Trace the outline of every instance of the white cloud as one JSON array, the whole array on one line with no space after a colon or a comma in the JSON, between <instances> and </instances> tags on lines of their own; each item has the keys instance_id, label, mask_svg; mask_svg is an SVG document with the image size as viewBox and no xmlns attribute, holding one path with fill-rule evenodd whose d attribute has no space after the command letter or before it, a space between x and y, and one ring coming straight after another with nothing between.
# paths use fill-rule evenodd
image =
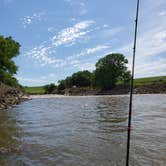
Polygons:
<instances>
[{"instance_id":1,"label":"white cloud","mask_svg":"<svg viewBox=\"0 0 166 166\"><path fill-rule=\"evenodd\" d=\"M166 30L162 28L158 27L144 33L138 37L137 46L137 53L138 59L150 57L155 56L166 51ZM115 50L113 51L116 52L121 52L129 55L129 53L132 54L132 49L133 43L129 43L129 44L122 46L122 47Z\"/></svg>"},{"instance_id":2,"label":"white cloud","mask_svg":"<svg viewBox=\"0 0 166 166\"><path fill-rule=\"evenodd\" d=\"M50 27L46 30L48 30L48 32L54 32L55 30L55 28L54 27Z\"/></svg>"},{"instance_id":3,"label":"white cloud","mask_svg":"<svg viewBox=\"0 0 166 166\"><path fill-rule=\"evenodd\" d=\"M119 33L123 31L124 29L124 27L118 27L112 28L108 28L109 27L109 26L105 24L103 27L106 28L108 29L105 29L101 31L103 37L110 37L114 36Z\"/></svg>"},{"instance_id":4,"label":"white cloud","mask_svg":"<svg viewBox=\"0 0 166 166\"><path fill-rule=\"evenodd\" d=\"M105 49L110 48L110 46L108 45L97 45L97 46L90 48L88 48L83 51L79 54L78 53L77 57L83 56L86 56L90 54L93 54L97 52Z\"/></svg>"},{"instance_id":5,"label":"white cloud","mask_svg":"<svg viewBox=\"0 0 166 166\"><path fill-rule=\"evenodd\" d=\"M21 84L26 85L27 84L32 86L35 85L42 85L47 84L51 82L56 83L57 78L55 74L53 73L48 73L50 74L46 75L36 78L38 79L34 78L30 78L22 77L17 77L17 78Z\"/></svg>"},{"instance_id":6,"label":"white cloud","mask_svg":"<svg viewBox=\"0 0 166 166\"><path fill-rule=\"evenodd\" d=\"M93 63L85 62L87 63L80 62L78 63L73 65L73 67L75 67L79 70L87 70L91 71L95 69L95 64Z\"/></svg>"},{"instance_id":7,"label":"white cloud","mask_svg":"<svg viewBox=\"0 0 166 166\"><path fill-rule=\"evenodd\" d=\"M56 48L63 45L67 45L75 43L79 38L85 38L86 34L90 32L90 31L88 28L95 22L91 20L89 21L83 21L78 23L73 26L62 30L52 37L48 41L44 41L42 44L37 47L35 47L29 51L28 50L25 54L25 56L31 57L34 59L43 66L48 65L54 65L54 67L58 67L66 65L66 61L65 61L62 59L58 59L53 56L56 52Z\"/></svg>"},{"instance_id":8,"label":"white cloud","mask_svg":"<svg viewBox=\"0 0 166 166\"><path fill-rule=\"evenodd\" d=\"M63 67L67 66L68 67L76 67L81 66L78 68L83 68L83 66L87 66L89 68L87 69L92 69L92 63L91 65L88 63L83 64L79 58L82 57L87 56L92 54L92 55L96 53L107 49L111 47L108 45L96 45L96 46L91 48L87 48L79 53L71 56L69 56L63 59L59 59L52 56L52 57L50 56L49 51L49 49L52 47L46 47L43 45L42 45L38 48L36 47L34 48L30 51L26 53L26 56L30 56L31 57L42 66L48 65L55 68ZM53 74L49 75L52 77L53 77Z\"/></svg>"},{"instance_id":9,"label":"white cloud","mask_svg":"<svg viewBox=\"0 0 166 166\"><path fill-rule=\"evenodd\" d=\"M36 21L41 21L42 20L44 15L45 15L45 12L42 12L38 13L34 13L34 14L29 16L25 16L25 17L20 19L24 28L26 28L31 24Z\"/></svg>"},{"instance_id":10,"label":"white cloud","mask_svg":"<svg viewBox=\"0 0 166 166\"><path fill-rule=\"evenodd\" d=\"M104 28L108 28L110 26L108 24L104 24L103 26Z\"/></svg>"},{"instance_id":11,"label":"white cloud","mask_svg":"<svg viewBox=\"0 0 166 166\"><path fill-rule=\"evenodd\" d=\"M19 81L20 82L24 84L25 81L28 85L29 83L32 84L46 84L48 81L46 79L40 78L37 79L31 78L17 77L17 78Z\"/></svg>"},{"instance_id":12,"label":"white cloud","mask_svg":"<svg viewBox=\"0 0 166 166\"><path fill-rule=\"evenodd\" d=\"M166 25L166 21L165 17L162 17L166 14L163 7L166 5L166 1L164 0L155 1L151 0L146 0L148 1L143 1L141 5L142 9L140 13L138 31L138 36L136 54L136 60L135 77L144 77L162 75L166 75L166 28L165 30ZM129 68L131 68L133 41L132 41L127 44L127 43L121 47L117 49L114 49L113 52L120 52L126 55L129 60ZM148 14L151 13L151 15Z\"/></svg>"},{"instance_id":13,"label":"white cloud","mask_svg":"<svg viewBox=\"0 0 166 166\"><path fill-rule=\"evenodd\" d=\"M70 44L75 42L76 40L77 39L81 37L86 35L89 31L87 29L85 32L85 28L86 29L94 23L94 21L84 21L80 22L76 24L72 27L71 27L64 29L58 33L58 35L53 36L51 40L52 40L52 44L56 46L56 47L64 44Z\"/></svg>"},{"instance_id":14,"label":"white cloud","mask_svg":"<svg viewBox=\"0 0 166 166\"><path fill-rule=\"evenodd\" d=\"M80 60L79 58L90 55L95 55L95 53L105 50L111 47L108 45L97 45L97 46L90 48L88 48L75 55L67 57L64 61L66 61L66 65L69 65L78 69L79 70L94 70L95 66L95 62L91 63L93 62L84 62L84 60Z\"/></svg>"},{"instance_id":15,"label":"white cloud","mask_svg":"<svg viewBox=\"0 0 166 166\"><path fill-rule=\"evenodd\" d=\"M50 73L49 76L50 77L55 77L55 74L54 73Z\"/></svg>"},{"instance_id":16,"label":"white cloud","mask_svg":"<svg viewBox=\"0 0 166 166\"><path fill-rule=\"evenodd\" d=\"M138 63L138 65L136 65L136 70L135 68L136 73L136 77L144 77L151 76L166 75L166 59L157 59L159 60L154 60L144 63Z\"/></svg>"},{"instance_id":17,"label":"white cloud","mask_svg":"<svg viewBox=\"0 0 166 166\"><path fill-rule=\"evenodd\" d=\"M106 44L96 45L97 46L91 48L87 48L79 53L69 56L64 59L58 58L56 58L56 51L59 46L71 46L72 44L76 44L76 42L83 42L82 38L83 39L89 38L88 33L96 31L99 31L108 27L107 25L103 27L104 26L98 27L94 27L90 29L90 25L91 26L96 22L92 20L85 20L87 21L82 21L77 23L70 27L63 29L56 34L58 35L51 36L49 40L45 41L40 45L30 50L25 53L25 56L32 57L35 61L36 62L42 66L49 65L56 68L56 67L71 66L77 62L73 60L77 60L83 56L87 56L91 54L93 55L97 52L110 48L110 45ZM112 35L120 31L122 29L118 27L119 28L115 28L111 29L112 33ZM52 28L51 26L49 30L52 30L53 26Z\"/></svg>"},{"instance_id":18,"label":"white cloud","mask_svg":"<svg viewBox=\"0 0 166 166\"><path fill-rule=\"evenodd\" d=\"M165 28L166 22L164 25L160 24L161 25L157 25L138 35L137 45L136 54L136 68L135 73L136 77L152 76L157 75L162 75L165 73L166 76L166 56L162 56L160 55L166 53L166 32ZM130 65L129 65L131 69L131 58L132 52L133 42L130 43L125 45L118 49L115 49L114 52L119 52L124 53L128 57Z\"/></svg>"},{"instance_id":19,"label":"white cloud","mask_svg":"<svg viewBox=\"0 0 166 166\"><path fill-rule=\"evenodd\" d=\"M86 52L87 54L91 54L104 49L109 48L109 46L105 45L97 45L96 47L87 49Z\"/></svg>"},{"instance_id":20,"label":"white cloud","mask_svg":"<svg viewBox=\"0 0 166 166\"><path fill-rule=\"evenodd\" d=\"M166 11L161 11L160 13L159 11L159 16L165 16L166 15Z\"/></svg>"},{"instance_id":21,"label":"white cloud","mask_svg":"<svg viewBox=\"0 0 166 166\"><path fill-rule=\"evenodd\" d=\"M93 54L100 51L110 48L110 46L108 45L97 45L97 46L90 48L88 48L75 55L67 57L66 59L70 61L71 60L75 60L79 58L80 57L89 56L87 55Z\"/></svg>"},{"instance_id":22,"label":"white cloud","mask_svg":"<svg viewBox=\"0 0 166 166\"><path fill-rule=\"evenodd\" d=\"M71 18L71 21L74 22L76 21L76 18L72 17L74 18Z\"/></svg>"}]
</instances>

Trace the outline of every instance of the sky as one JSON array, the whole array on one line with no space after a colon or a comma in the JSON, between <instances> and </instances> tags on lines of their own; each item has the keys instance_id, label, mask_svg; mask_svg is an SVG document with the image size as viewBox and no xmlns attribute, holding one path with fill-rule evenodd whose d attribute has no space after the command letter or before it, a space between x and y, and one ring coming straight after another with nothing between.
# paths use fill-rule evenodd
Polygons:
<instances>
[{"instance_id":1,"label":"sky","mask_svg":"<svg viewBox=\"0 0 166 166\"><path fill-rule=\"evenodd\" d=\"M11 36L21 44L20 53L14 60L19 67L16 77L22 85L31 86L37 86L52 83L57 83L57 81L65 78L75 72L82 70L94 71L97 60L110 53L121 53L125 55L129 62L128 67L131 68L134 28L134 24L136 7L136 0L51 0L0 0L0 18L1 22L0 31L0 35L6 36ZM166 0L140 0L140 7L136 59L135 78L162 75L166 75Z\"/></svg>"}]
</instances>

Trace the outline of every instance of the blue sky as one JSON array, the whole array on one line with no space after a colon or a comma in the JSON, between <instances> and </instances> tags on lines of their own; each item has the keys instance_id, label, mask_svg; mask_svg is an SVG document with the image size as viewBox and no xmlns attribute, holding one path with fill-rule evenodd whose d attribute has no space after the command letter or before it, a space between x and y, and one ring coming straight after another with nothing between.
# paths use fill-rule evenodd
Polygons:
<instances>
[{"instance_id":1,"label":"blue sky","mask_svg":"<svg viewBox=\"0 0 166 166\"><path fill-rule=\"evenodd\" d=\"M20 68L16 76L21 84L31 86L38 85L42 85L53 82L55 83L59 80L64 78L74 72L81 70L94 70L96 61L100 58L109 53L116 52L122 53L129 59L129 69L131 66L131 60L133 41L134 24L136 4L136 0L62 0L0 0L0 17L1 23L0 30L0 34L6 36L11 36L21 44L20 55L14 60ZM141 0L138 36L138 44L136 58L136 66L135 77L143 77L161 75L166 75L166 0Z\"/></svg>"}]
</instances>

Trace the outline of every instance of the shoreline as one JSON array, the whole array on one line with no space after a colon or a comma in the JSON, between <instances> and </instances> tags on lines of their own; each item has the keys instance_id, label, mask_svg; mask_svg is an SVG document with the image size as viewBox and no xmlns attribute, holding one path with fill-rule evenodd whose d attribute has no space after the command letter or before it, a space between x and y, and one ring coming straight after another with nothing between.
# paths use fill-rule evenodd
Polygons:
<instances>
[{"instance_id":1,"label":"shoreline","mask_svg":"<svg viewBox=\"0 0 166 166\"><path fill-rule=\"evenodd\" d=\"M42 99L47 98L78 98L76 97L83 98L97 97L95 98L100 97L104 97L102 98L107 97L124 97L128 96L129 98L129 94L114 95L86 95L88 96L84 95L85 96L81 95L70 96L64 95L50 94L46 94L42 95L31 95L29 96L31 100L32 99L44 98ZM148 95L146 96L151 95L163 95L165 96L166 94L162 93L151 93L149 94L132 94L135 96L144 95Z\"/></svg>"},{"instance_id":2,"label":"shoreline","mask_svg":"<svg viewBox=\"0 0 166 166\"><path fill-rule=\"evenodd\" d=\"M7 86L3 84L3 85L0 86L0 110L3 110L18 104L23 101L31 99L40 98L56 98L83 97L81 98L90 97L120 97L129 96L129 91L130 93L129 87L125 86L125 87L120 86L113 88L115 89L105 91L101 91L89 88L74 88L66 89L60 94L55 93L53 94L34 94L29 95L24 93L18 88L13 88L9 86ZM162 95L166 95L166 85L164 84L160 84L162 85L148 85L134 87L133 94L136 95L150 95L155 94Z\"/></svg>"},{"instance_id":3,"label":"shoreline","mask_svg":"<svg viewBox=\"0 0 166 166\"><path fill-rule=\"evenodd\" d=\"M74 98L79 97L84 98L89 97L87 98L92 97L109 97L116 96L114 97L123 96L130 96L128 94L124 95L72 95L74 96L70 95L71 96L67 95L63 95L51 94L45 94L43 95L30 95L31 100L32 99L41 98L72 98L73 97Z\"/></svg>"},{"instance_id":4,"label":"shoreline","mask_svg":"<svg viewBox=\"0 0 166 166\"><path fill-rule=\"evenodd\" d=\"M24 94L19 88L15 88L2 84L0 84L0 110L8 109L9 108L20 103L20 102L30 99L29 96Z\"/></svg>"},{"instance_id":5,"label":"shoreline","mask_svg":"<svg viewBox=\"0 0 166 166\"><path fill-rule=\"evenodd\" d=\"M66 89L62 91L60 91L60 95L61 94L69 96L94 96L103 95L101 96L108 95L126 95L130 94L130 87L128 86L118 86L110 90L99 90L86 87L84 88L72 88ZM166 84L155 84L151 85L135 86L134 86L133 90L133 94L166 94ZM56 92L55 94L57 94Z\"/></svg>"}]
</instances>

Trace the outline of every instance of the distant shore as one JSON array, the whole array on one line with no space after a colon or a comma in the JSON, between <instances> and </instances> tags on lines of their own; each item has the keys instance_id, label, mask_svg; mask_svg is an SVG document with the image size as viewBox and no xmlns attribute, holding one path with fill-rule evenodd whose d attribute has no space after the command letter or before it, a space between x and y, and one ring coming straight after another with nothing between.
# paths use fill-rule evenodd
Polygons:
<instances>
[{"instance_id":1,"label":"distant shore","mask_svg":"<svg viewBox=\"0 0 166 166\"><path fill-rule=\"evenodd\" d=\"M49 94L46 94L42 95L32 95L28 96L31 98L29 99L43 98L63 98L78 97L84 97L82 98L87 97L106 97L111 96L109 97L113 96L117 96L115 97L122 96L129 96L127 94L125 95L85 95L87 96L83 95L75 95L71 96L65 95Z\"/></svg>"},{"instance_id":2,"label":"distant shore","mask_svg":"<svg viewBox=\"0 0 166 166\"><path fill-rule=\"evenodd\" d=\"M31 98L54 98L71 97L77 96L82 97L96 97L118 96L125 96L129 95L129 87L117 87L111 90L105 91L99 91L87 88L74 88L68 89L64 91L63 90L63 94L35 94L28 96ZM166 94L166 85L164 84L162 85L155 85L134 87L134 89L133 93L136 94Z\"/></svg>"},{"instance_id":3,"label":"distant shore","mask_svg":"<svg viewBox=\"0 0 166 166\"><path fill-rule=\"evenodd\" d=\"M126 95L130 93L130 87L128 86L118 86L110 90L97 90L89 88L74 88L66 89L60 93L69 96L80 96L103 95ZM156 84L152 85L147 85L135 86L133 90L133 93L136 94L166 94L166 84Z\"/></svg>"},{"instance_id":4,"label":"distant shore","mask_svg":"<svg viewBox=\"0 0 166 166\"><path fill-rule=\"evenodd\" d=\"M134 79L134 93L136 94L163 93L165 94L166 92L166 76L158 76L154 77L150 77L140 78ZM110 90L99 90L89 87L82 87L68 88L63 90L59 90L55 88L51 93L51 94L55 94L74 95L82 95L86 96L90 95L111 95L128 94L130 90L130 87L128 86L121 85L119 84L114 88ZM23 88L26 94L33 95L37 95L46 94L45 86L37 86L31 87L25 86Z\"/></svg>"}]
</instances>

